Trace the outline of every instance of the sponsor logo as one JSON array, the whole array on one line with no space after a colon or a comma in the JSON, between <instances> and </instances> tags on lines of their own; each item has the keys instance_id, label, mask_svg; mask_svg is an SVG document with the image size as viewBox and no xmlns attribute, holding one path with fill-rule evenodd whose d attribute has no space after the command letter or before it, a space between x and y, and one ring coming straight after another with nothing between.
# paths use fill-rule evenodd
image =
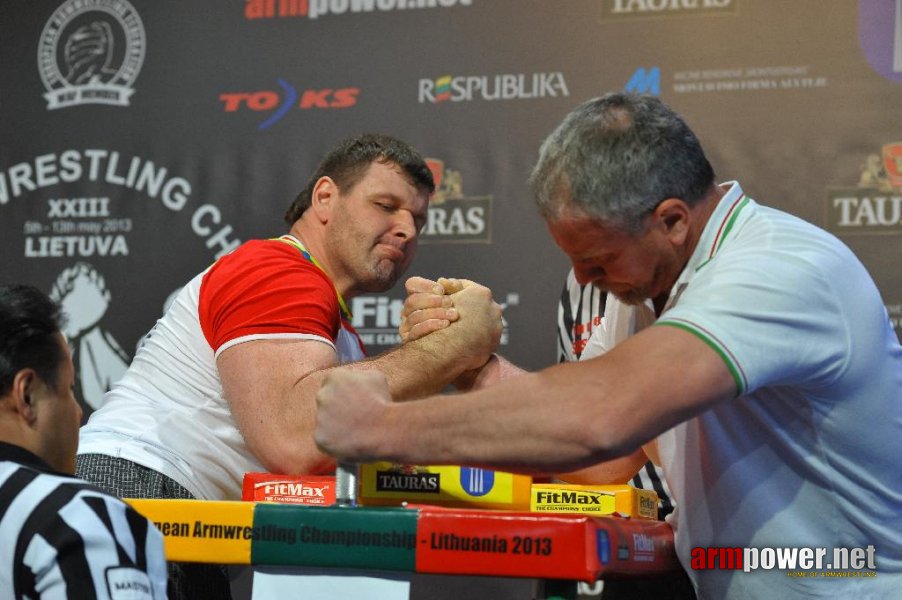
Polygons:
<instances>
[{"instance_id":1,"label":"sponsor logo","mask_svg":"<svg viewBox=\"0 0 902 600\"><path fill-rule=\"evenodd\" d=\"M361 89L355 87L312 89L299 90L283 79L277 79L280 90L263 90L248 92L224 92L218 97L223 104L223 110L228 113L248 111L267 114L266 118L258 125L258 130L265 130L279 122L284 116L294 109L307 110L339 109L354 107Z\"/></svg>"},{"instance_id":2,"label":"sponsor logo","mask_svg":"<svg viewBox=\"0 0 902 600\"><path fill-rule=\"evenodd\" d=\"M740 570L747 572L758 570L785 570L788 577L876 577L876 550L874 545L865 547L839 547L830 549L822 547L767 547L761 548L739 547L692 547L690 567L695 570Z\"/></svg>"},{"instance_id":3,"label":"sponsor logo","mask_svg":"<svg viewBox=\"0 0 902 600\"><path fill-rule=\"evenodd\" d=\"M678 94L701 93L759 92L823 88L828 85L828 77L814 74L810 66L802 65L780 65L776 66L736 67L699 70L678 71L673 74L672 87L673 92Z\"/></svg>"},{"instance_id":4,"label":"sponsor logo","mask_svg":"<svg viewBox=\"0 0 902 600\"><path fill-rule=\"evenodd\" d=\"M468 7L472 5L472 0L245 0L245 18L249 20L281 18L304 18L315 19L326 16L341 16L345 15L378 12L391 12L403 10L443 8L462 6Z\"/></svg>"},{"instance_id":5,"label":"sponsor logo","mask_svg":"<svg viewBox=\"0 0 902 600\"><path fill-rule=\"evenodd\" d=\"M263 494L267 496L292 496L318 498L325 498L325 492L328 488L328 485L318 487L306 485L301 482L289 481L268 481L266 482L259 482L254 485L255 490L262 488Z\"/></svg>"},{"instance_id":6,"label":"sponsor logo","mask_svg":"<svg viewBox=\"0 0 902 600\"><path fill-rule=\"evenodd\" d=\"M549 72L545 73L480 75L458 76L445 75L434 79L420 79L418 85L418 103L468 102L477 100L496 101L525 100L552 97L566 97L570 95L564 76L561 72Z\"/></svg>"},{"instance_id":7,"label":"sponsor logo","mask_svg":"<svg viewBox=\"0 0 902 600\"><path fill-rule=\"evenodd\" d=\"M440 473L416 472L406 472L398 470L393 470L389 471L376 471L376 491L395 491L429 493L440 493Z\"/></svg>"},{"instance_id":8,"label":"sponsor logo","mask_svg":"<svg viewBox=\"0 0 902 600\"><path fill-rule=\"evenodd\" d=\"M601 18L606 21L627 20L640 18L711 15L738 15L739 0L601 0Z\"/></svg>"},{"instance_id":9,"label":"sponsor logo","mask_svg":"<svg viewBox=\"0 0 902 600\"><path fill-rule=\"evenodd\" d=\"M861 166L861 174L856 187L831 187L827 189L826 210L827 229L838 234L875 234L886 233L899 234L902 230L902 142L886 143L882 148L880 154L874 153L867 156Z\"/></svg>"},{"instance_id":10,"label":"sponsor logo","mask_svg":"<svg viewBox=\"0 0 902 600\"><path fill-rule=\"evenodd\" d=\"M442 243L491 243L491 222L492 196L466 196L463 191L463 178L460 171L445 168L444 160L427 157L426 161L432 173L436 186L436 191L432 197L428 209L427 222L420 235L419 244Z\"/></svg>"},{"instance_id":11,"label":"sponsor logo","mask_svg":"<svg viewBox=\"0 0 902 600\"><path fill-rule=\"evenodd\" d=\"M459 479L462 489L472 496L479 497L484 496L490 492L494 485L494 471L477 468L461 467Z\"/></svg>"},{"instance_id":12,"label":"sponsor logo","mask_svg":"<svg viewBox=\"0 0 902 600\"><path fill-rule=\"evenodd\" d=\"M149 576L141 570L131 567L110 567L105 572L108 589L108 597L112 600L136 600L145 599L152 600L154 591Z\"/></svg>"},{"instance_id":13,"label":"sponsor logo","mask_svg":"<svg viewBox=\"0 0 902 600\"><path fill-rule=\"evenodd\" d=\"M655 558L655 546L652 538L644 534L632 533L633 543L634 560L645 562L654 562Z\"/></svg>"},{"instance_id":14,"label":"sponsor logo","mask_svg":"<svg viewBox=\"0 0 902 600\"><path fill-rule=\"evenodd\" d=\"M866 60L872 69L886 79L897 82L902 82L902 0L887 0L880 2L872 0L859 0L859 44Z\"/></svg>"},{"instance_id":15,"label":"sponsor logo","mask_svg":"<svg viewBox=\"0 0 902 600\"><path fill-rule=\"evenodd\" d=\"M536 496L536 502L540 504L571 504L602 505L602 499L610 497L610 495L602 492L562 491L558 492L544 491L539 491Z\"/></svg>"},{"instance_id":16,"label":"sponsor logo","mask_svg":"<svg viewBox=\"0 0 902 600\"><path fill-rule=\"evenodd\" d=\"M40 38L38 50L38 69L47 92L44 96L50 110L85 104L104 104L116 106L127 106L134 91L132 87L142 66L145 52L145 31L140 17L128 0L67 0L56 10L46 24Z\"/></svg>"},{"instance_id":17,"label":"sponsor logo","mask_svg":"<svg viewBox=\"0 0 902 600\"><path fill-rule=\"evenodd\" d=\"M626 91L637 93L648 93L657 96L661 94L661 74L660 67L655 66L647 69L642 66L636 69L625 86Z\"/></svg>"},{"instance_id":18,"label":"sponsor logo","mask_svg":"<svg viewBox=\"0 0 902 600\"><path fill-rule=\"evenodd\" d=\"M352 324L371 355L386 349L397 346L402 342L398 333L404 301L403 299L394 299L384 296L359 296L352 299L351 310L353 315ZM519 305L519 293L509 293L504 302L499 303L504 311L511 307ZM500 344L505 346L509 344L509 325L506 317L502 317L503 326Z\"/></svg>"}]
</instances>

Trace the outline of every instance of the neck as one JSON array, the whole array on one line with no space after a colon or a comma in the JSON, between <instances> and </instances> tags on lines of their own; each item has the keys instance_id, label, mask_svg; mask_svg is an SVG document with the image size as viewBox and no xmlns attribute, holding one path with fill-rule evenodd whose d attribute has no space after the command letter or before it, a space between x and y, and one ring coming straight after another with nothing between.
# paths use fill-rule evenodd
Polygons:
<instances>
[{"instance_id":1,"label":"neck","mask_svg":"<svg viewBox=\"0 0 902 600\"><path fill-rule=\"evenodd\" d=\"M334 265L330 263L330 256L326 249L323 228L317 227L317 223L311 224L303 217L295 222L288 233L298 239L333 283L337 291L343 298L348 299L354 296L352 288L349 281L341 277Z\"/></svg>"}]
</instances>

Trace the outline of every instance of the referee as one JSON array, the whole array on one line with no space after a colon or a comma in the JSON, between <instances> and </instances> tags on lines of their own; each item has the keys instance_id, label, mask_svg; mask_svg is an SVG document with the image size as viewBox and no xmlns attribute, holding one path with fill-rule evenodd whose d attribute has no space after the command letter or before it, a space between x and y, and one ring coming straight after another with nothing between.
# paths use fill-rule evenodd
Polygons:
<instances>
[{"instance_id":1,"label":"referee","mask_svg":"<svg viewBox=\"0 0 902 600\"><path fill-rule=\"evenodd\" d=\"M162 536L154 526L120 500L72 476L82 412L72 393L74 371L66 343L60 331L60 309L41 292L31 286L1 285L0 290L0 598L137 599L166 599L166 566Z\"/></svg>"}]
</instances>

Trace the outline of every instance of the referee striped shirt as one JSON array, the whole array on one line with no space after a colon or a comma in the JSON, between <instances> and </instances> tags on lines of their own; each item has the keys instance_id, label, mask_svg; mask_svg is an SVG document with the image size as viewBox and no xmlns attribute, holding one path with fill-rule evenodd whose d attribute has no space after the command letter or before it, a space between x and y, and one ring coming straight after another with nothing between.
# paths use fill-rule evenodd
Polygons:
<instances>
[{"instance_id":1,"label":"referee striped shirt","mask_svg":"<svg viewBox=\"0 0 902 600\"><path fill-rule=\"evenodd\" d=\"M571 268L561 294L558 310L558 362L572 362L580 360L584 348L595 330L604 326L604 312L606 304L606 293L591 285L581 285L576 281L574 273ZM653 489L659 497L659 515L661 519L673 511L673 505L668 488L661 472L652 462L648 461L631 482L634 487L642 489Z\"/></svg>"},{"instance_id":2,"label":"referee striped shirt","mask_svg":"<svg viewBox=\"0 0 902 600\"><path fill-rule=\"evenodd\" d=\"M38 457L20 447L0 442L0 599L88 599L133 600L166 598L167 574L162 535L150 522L120 500L78 479L56 473Z\"/></svg>"}]
</instances>

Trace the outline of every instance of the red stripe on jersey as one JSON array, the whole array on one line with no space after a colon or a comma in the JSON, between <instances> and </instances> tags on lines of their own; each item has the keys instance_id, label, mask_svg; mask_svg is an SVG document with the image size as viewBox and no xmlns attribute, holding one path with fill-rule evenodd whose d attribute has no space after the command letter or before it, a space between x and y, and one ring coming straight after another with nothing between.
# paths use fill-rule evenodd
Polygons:
<instances>
[{"instance_id":1,"label":"red stripe on jersey","mask_svg":"<svg viewBox=\"0 0 902 600\"><path fill-rule=\"evenodd\" d=\"M199 310L200 324L207 340L214 352L225 343L238 338L258 334L294 333L316 335L335 342L340 324L340 310L333 284L322 270L301 256L296 248L275 240L256 240L245 243L233 252L219 259L204 276L200 287Z\"/></svg>"}]
</instances>

